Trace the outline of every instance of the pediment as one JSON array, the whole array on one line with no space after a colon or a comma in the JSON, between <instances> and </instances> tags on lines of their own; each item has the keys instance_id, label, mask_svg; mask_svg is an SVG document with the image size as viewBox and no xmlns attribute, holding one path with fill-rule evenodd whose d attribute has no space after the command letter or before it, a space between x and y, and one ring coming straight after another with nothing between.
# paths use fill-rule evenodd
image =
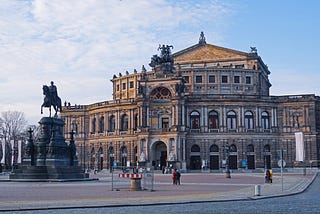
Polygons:
<instances>
[{"instance_id":1,"label":"pediment","mask_svg":"<svg viewBox=\"0 0 320 214\"><path fill-rule=\"evenodd\" d=\"M182 63L189 62L187 63L198 62L219 61L229 60L246 59L248 58L248 54L244 52L234 50L217 46L206 44L202 45L198 44L178 52L173 55L175 63Z\"/></svg>"}]
</instances>

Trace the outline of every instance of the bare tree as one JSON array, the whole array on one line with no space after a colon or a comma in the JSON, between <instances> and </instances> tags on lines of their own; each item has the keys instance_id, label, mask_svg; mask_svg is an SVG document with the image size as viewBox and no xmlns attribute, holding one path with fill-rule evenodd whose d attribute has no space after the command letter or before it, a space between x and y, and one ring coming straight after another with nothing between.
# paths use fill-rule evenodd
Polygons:
<instances>
[{"instance_id":1,"label":"bare tree","mask_svg":"<svg viewBox=\"0 0 320 214\"><path fill-rule=\"evenodd\" d=\"M16 140L24 134L25 129L27 122L27 121L23 112L13 111L6 111L1 113L0 122L0 135L4 140L6 142L10 142L10 140Z\"/></svg>"},{"instance_id":2,"label":"bare tree","mask_svg":"<svg viewBox=\"0 0 320 214\"><path fill-rule=\"evenodd\" d=\"M15 154L14 159L16 159L16 148L13 152L11 147L10 140L13 140L15 144L17 144L17 140L25 135L25 129L27 122L25 118L25 116L23 112L13 111L6 111L1 113L0 122L0 137L5 143L5 154L5 165L7 169L11 164L12 152Z\"/></svg>"}]
</instances>

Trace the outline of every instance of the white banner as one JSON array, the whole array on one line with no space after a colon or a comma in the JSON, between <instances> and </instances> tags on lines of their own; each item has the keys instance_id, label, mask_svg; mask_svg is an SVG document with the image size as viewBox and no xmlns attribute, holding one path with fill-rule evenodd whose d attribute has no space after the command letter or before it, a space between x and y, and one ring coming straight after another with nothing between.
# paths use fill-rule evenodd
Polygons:
<instances>
[{"instance_id":1,"label":"white banner","mask_svg":"<svg viewBox=\"0 0 320 214\"><path fill-rule=\"evenodd\" d=\"M22 143L20 139L18 142L18 158L17 162L20 163L21 163L22 153Z\"/></svg>"},{"instance_id":2,"label":"white banner","mask_svg":"<svg viewBox=\"0 0 320 214\"><path fill-rule=\"evenodd\" d=\"M2 141L2 146L3 158L2 156L1 163L4 164L5 162L5 149L6 145L4 141Z\"/></svg>"},{"instance_id":3,"label":"white banner","mask_svg":"<svg viewBox=\"0 0 320 214\"><path fill-rule=\"evenodd\" d=\"M302 132L297 132L295 133L296 147L296 161L304 161L305 157L304 156L304 137Z\"/></svg>"},{"instance_id":4,"label":"white banner","mask_svg":"<svg viewBox=\"0 0 320 214\"><path fill-rule=\"evenodd\" d=\"M13 165L14 161L14 140L12 140L10 141L11 145L11 155L12 153L11 161L11 165Z\"/></svg>"}]
</instances>

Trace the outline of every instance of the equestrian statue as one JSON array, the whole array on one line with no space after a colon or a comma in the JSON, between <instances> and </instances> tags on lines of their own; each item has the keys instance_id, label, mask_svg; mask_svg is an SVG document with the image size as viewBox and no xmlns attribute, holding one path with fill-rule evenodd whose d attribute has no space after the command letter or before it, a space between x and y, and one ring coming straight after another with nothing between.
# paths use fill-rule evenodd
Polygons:
<instances>
[{"instance_id":1,"label":"equestrian statue","mask_svg":"<svg viewBox=\"0 0 320 214\"><path fill-rule=\"evenodd\" d=\"M51 106L53 106L55 113L54 117L57 117L57 112L60 111L60 112L62 111L61 100L57 92L57 87L55 86L53 81L51 81L51 86L43 85L43 94L45 95L43 104L41 106L41 114L43 114L43 107L45 107L49 108L49 117L51 117Z\"/></svg>"}]
</instances>

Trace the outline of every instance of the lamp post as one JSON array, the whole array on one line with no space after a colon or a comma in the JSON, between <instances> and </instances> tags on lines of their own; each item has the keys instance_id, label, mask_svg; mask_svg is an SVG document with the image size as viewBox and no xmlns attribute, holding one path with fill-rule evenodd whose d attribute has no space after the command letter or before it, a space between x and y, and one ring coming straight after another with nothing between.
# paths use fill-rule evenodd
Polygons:
<instances>
[{"instance_id":1,"label":"lamp post","mask_svg":"<svg viewBox=\"0 0 320 214\"><path fill-rule=\"evenodd\" d=\"M224 146L224 151L226 160L225 161L225 178L231 178L231 176L229 166L229 157L230 147L228 143L228 141Z\"/></svg>"},{"instance_id":2,"label":"lamp post","mask_svg":"<svg viewBox=\"0 0 320 214\"><path fill-rule=\"evenodd\" d=\"M128 153L124 152L122 154L122 166L124 170L126 167L126 160L127 154Z\"/></svg>"},{"instance_id":3,"label":"lamp post","mask_svg":"<svg viewBox=\"0 0 320 214\"><path fill-rule=\"evenodd\" d=\"M109 153L109 162L110 174L113 170L113 167L114 153Z\"/></svg>"}]
</instances>

